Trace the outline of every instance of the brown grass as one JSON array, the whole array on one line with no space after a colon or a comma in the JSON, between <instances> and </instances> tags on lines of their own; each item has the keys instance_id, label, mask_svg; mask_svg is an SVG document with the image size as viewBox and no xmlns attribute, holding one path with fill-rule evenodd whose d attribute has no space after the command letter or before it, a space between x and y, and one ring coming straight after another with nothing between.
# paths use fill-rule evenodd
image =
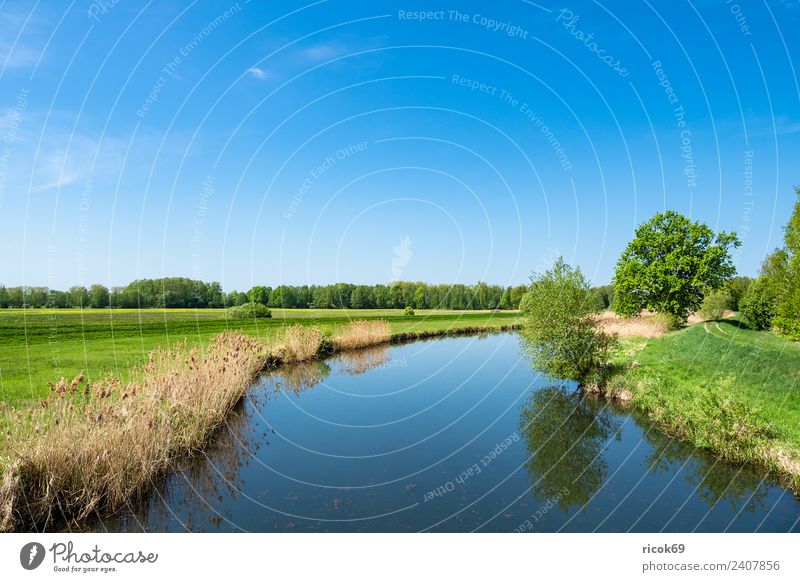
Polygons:
<instances>
[{"instance_id":1,"label":"brown grass","mask_svg":"<svg viewBox=\"0 0 800 582\"><path fill-rule=\"evenodd\" d=\"M263 365L265 349L258 340L232 333L223 333L201 350L180 344L173 351L155 350L146 366L137 372L137 380L126 385L112 379L88 385L81 375L68 384L63 379L53 387L51 395L36 411L10 412L7 446L12 457L3 459L4 472L0 488L0 530L49 527L81 520L96 512L116 510L145 491L178 458L205 446L243 394Z\"/></svg>"},{"instance_id":2,"label":"brown grass","mask_svg":"<svg viewBox=\"0 0 800 582\"><path fill-rule=\"evenodd\" d=\"M324 337L324 333L320 329L308 326L298 324L285 328L282 344L276 350L282 354L282 361L287 363L292 362L303 362L314 358L319 355Z\"/></svg>"},{"instance_id":3,"label":"brown grass","mask_svg":"<svg viewBox=\"0 0 800 582\"><path fill-rule=\"evenodd\" d=\"M390 324L384 320L356 320L348 324L335 338L334 342L338 350L345 350L356 349L388 342L392 339Z\"/></svg>"},{"instance_id":4,"label":"brown grass","mask_svg":"<svg viewBox=\"0 0 800 582\"><path fill-rule=\"evenodd\" d=\"M608 310L600 314L597 321L598 325L603 328L606 333L620 337L658 338L669 331L669 324L667 319L660 314L649 312L643 312L639 317L626 318L618 315L612 311ZM688 318L687 325L692 325L704 320L697 315L693 314Z\"/></svg>"}]
</instances>

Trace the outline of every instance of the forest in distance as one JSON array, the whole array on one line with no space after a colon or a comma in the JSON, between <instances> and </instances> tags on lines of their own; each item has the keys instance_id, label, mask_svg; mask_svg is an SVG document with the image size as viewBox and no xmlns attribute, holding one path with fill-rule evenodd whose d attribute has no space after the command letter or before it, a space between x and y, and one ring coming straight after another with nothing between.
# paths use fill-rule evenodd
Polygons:
<instances>
[{"instance_id":1,"label":"forest in distance","mask_svg":"<svg viewBox=\"0 0 800 582\"><path fill-rule=\"evenodd\" d=\"M305 285L255 286L246 292L232 291L225 294L219 282L207 282L180 277L139 279L125 286L108 288L102 285L74 286L66 291L30 286L6 287L0 284L0 308L221 308L253 303L280 308L351 309L399 309L403 308L461 310L518 309L528 285L502 286L480 282L473 285L455 284L431 284L419 282L397 281L389 284L359 285L344 283L325 285ZM610 304L608 290L601 292L606 307Z\"/></svg>"}]
</instances>

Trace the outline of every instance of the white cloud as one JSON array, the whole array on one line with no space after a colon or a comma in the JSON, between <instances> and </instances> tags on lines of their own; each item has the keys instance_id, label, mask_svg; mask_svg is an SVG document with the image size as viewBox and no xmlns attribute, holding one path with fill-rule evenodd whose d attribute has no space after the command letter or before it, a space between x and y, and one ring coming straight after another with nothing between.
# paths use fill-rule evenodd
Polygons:
<instances>
[{"instance_id":1,"label":"white cloud","mask_svg":"<svg viewBox=\"0 0 800 582\"><path fill-rule=\"evenodd\" d=\"M263 79L267 78L267 73L262 69L258 67L251 67L247 72L252 76L257 79Z\"/></svg>"},{"instance_id":2,"label":"white cloud","mask_svg":"<svg viewBox=\"0 0 800 582\"><path fill-rule=\"evenodd\" d=\"M306 48L302 52L303 56L310 61L324 61L332 59L347 53L346 47L332 43L320 43Z\"/></svg>"}]
</instances>

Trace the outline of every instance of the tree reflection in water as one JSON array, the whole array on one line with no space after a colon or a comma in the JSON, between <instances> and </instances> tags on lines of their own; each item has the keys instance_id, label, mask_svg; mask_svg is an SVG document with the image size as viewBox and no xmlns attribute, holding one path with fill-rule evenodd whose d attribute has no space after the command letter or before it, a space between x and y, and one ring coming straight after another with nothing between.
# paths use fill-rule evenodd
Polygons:
<instances>
[{"instance_id":1,"label":"tree reflection in water","mask_svg":"<svg viewBox=\"0 0 800 582\"><path fill-rule=\"evenodd\" d=\"M696 496L712 508L721 502L727 502L732 510L751 512L768 509L765 502L769 494L770 483L755 471L753 467L734 465L716 457L706 451L695 448L663 433L654 427L644 433L645 438L653 449L646 458L646 464L652 472L659 474L672 474L680 472L684 480L694 491Z\"/></svg>"},{"instance_id":2,"label":"tree reflection in water","mask_svg":"<svg viewBox=\"0 0 800 582\"><path fill-rule=\"evenodd\" d=\"M551 386L536 390L523 406L519 424L530 455L525 464L528 471L535 496L540 499L550 501L564 511L575 505L584 506L604 482L608 472L608 466L603 455L603 450L607 442L614 437L619 425L613 414L593 401L570 392L564 387Z\"/></svg>"}]
</instances>

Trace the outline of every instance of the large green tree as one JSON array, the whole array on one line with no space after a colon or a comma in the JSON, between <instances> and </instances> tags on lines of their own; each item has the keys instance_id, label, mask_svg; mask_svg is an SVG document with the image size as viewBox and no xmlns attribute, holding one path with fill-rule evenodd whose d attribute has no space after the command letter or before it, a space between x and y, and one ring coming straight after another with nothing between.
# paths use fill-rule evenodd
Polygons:
<instances>
[{"instance_id":1,"label":"large green tree","mask_svg":"<svg viewBox=\"0 0 800 582\"><path fill-rule=\"evenodd\" d=\"M729 249L741 246L735 233L721 232L717 234L704 223L693 221L673 210L656 215L637 228L634 239L630 242L617 263L614 284L615 295L614 308L617 313L626 316L634 316L646 309L666 314L676 326L684 324L689 315L699 308L706 294L723 286L725 281L736 274Z\"/></svg>"}]
</instances>

